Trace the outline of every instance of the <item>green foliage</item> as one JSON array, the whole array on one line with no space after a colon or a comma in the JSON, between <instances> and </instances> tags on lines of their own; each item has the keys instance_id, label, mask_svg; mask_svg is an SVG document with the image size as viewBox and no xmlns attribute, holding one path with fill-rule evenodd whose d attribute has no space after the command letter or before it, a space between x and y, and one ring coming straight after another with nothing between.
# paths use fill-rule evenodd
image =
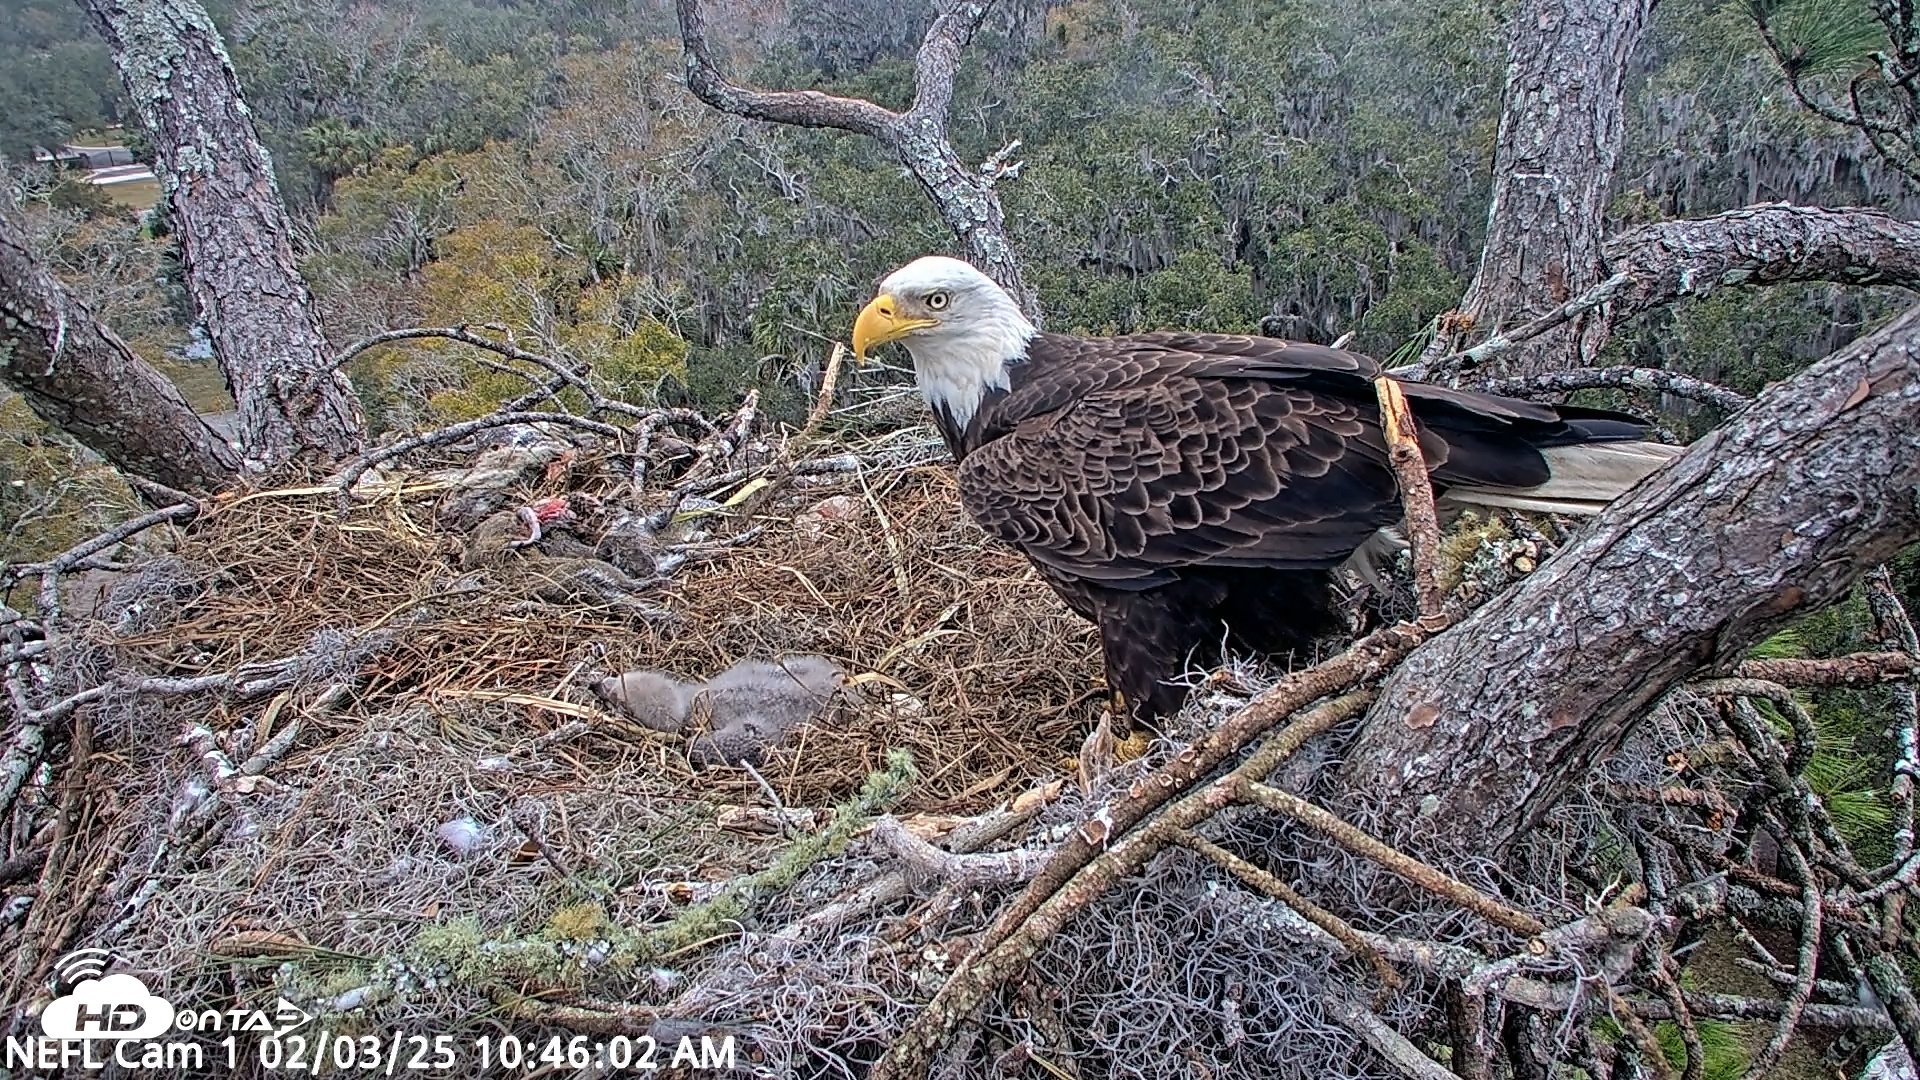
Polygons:
<instances>
[{"instance_id":1,"label":"green foliage","mask_svg":"<svg viewBox=\"0 0 1920 1080\"><path fill-rule=\"evenodd\" d=\"M298 135L298 142L304 159L313 170L330 180L357 172L371 165L382 148L381 139L372 131L355 127L330 115L302 129Z\"/></svg>"},{"instance_id":2,"label":"green foliage","mask_svg":"<svg viewBox=\"0 0 1920 1080\"><path fill-rule=\"evenodd\" d=\"M35 147L53 147L83 131L100 129L118 121L124 113L124 99L106 46L93 34L79 6L62 0L9 0L0 9L5 17L0 19L0 156L29 161Z\"/></svg>"},{"instance_id":3,"label":"green foliage","mask_svg":"<svg viewBox=\"0 0 1920 1080\"><path fill-rule=\"evenodd\" d=\"M1694 1024L1703 1052L1702 1073L1704 1080L1737 1080L1742 1077L1749 1062L1749 1055L1738 1030L1732 1023L1698 1018ZM1684 1043L1678 1025L1664 1020L1656 1024L1653 1031L1665 1057L1677 1070L1686 1059Z\"/></svg>"},{"instance_id":4,"label":"green foliage","mask_svg":"<svg viewBox=\"0 0 1920 1080\"><path fill-rule=\"evenodd\" d=\"M40 420L17 394L0 390L0 561L34 561L50 557L136 512L137 503L118 475L81 447ZM8 346L0 343L0 360Z\"/></svg>"},{"instance_id":5,"label":"green foliage","mask_svg":"<svg viewBox=\"0 0 1920 1080\"><path fill-rule=\"evenodd\" d=\"M339 339L406 322L462 319L505 326L525 345L589 359L608 387L643 401L667 378L717 407L775 371L818 362L879 274L918 254L955 248L922 192L871 139L726 119L687 95L670 12L599 4L508 5L442 0L400 6L332 0L213 7L290 200L312 223L303 266ZM1000 186L1010 229L1052 328L1104 334L1167 327L1250 331L1272 316L1326 339L1351 331L1356 349L1385 356L1456 304L1476 262L1504 69L1498 2L1336 4L1328 0L1074 0L1049 7L1030 36L997 25L962 56L951 131L963 160L978 161L1017 138L1022 171ZM1847 178L1851 152L1782 97L1760 64L1744 2L1671 0L1651 24L1616 208L1630 222L1719 209L1765 197L1855 196ZM1639 321L1614 343L1615 356L1753 388L1824 353L1895 302L1846 290L1803 287L1719 294ZM0 32L6 123L102 124L117 115L118 80L82 17L55 0L7 0L22 16ZM898 108L913 96L908 19L837 47L816 37L827 23L797 10L785 23L738 10L719 17L718 34L753 42L728 64L745 81L859 95ZM371 414L397 422L474 413L519 390L518 380L477 369L460 349L414 345L355 365ZM1847 55L1858 20L1842 0L1769 0L1778 25L1806 38L1810 56ZM58 76L19 74L64 56ZM773 409L792 395L764 386Z\"/></svg>"},{"instance_id":6,"label":"green foliage","mask_svg":"<svg viewBox=\"0 0 1920 1080\"><path fill-rule=\"evenodd\" d=\"M1788 53L1793 72L1802 76L1848 75L1869 63L1872 52L1886 47L1886 38L1869 5L1861 0L1748 0L1755 12L1768 23Z\"/></svg>"},{"instance_id":7,"label":"green foliage","mask_svg":"<svg viewBox=\"0 0 1920 1080\"><path fill-rule=\"evenodd\" d=\"M1749 657L1756 659L1778 659L1803 657L1807 655L1801 633L1797 627L1791 627L1774 634L1756 645L1749 650Z\"/></svg>"},{"instance_id":8,"label":"green foliage","mask_svg":"<svg viewBox=\"0 0 1920 1080\"><path fill-rule=\"evenodd\" d=\"M1749 1054L1736 1025L1723 1021L1696 1018L1694 1024L1703 1052L1702 1073L1704 1080L1736 1080L1743 1075L1749 1060ZM1663 1020L1653 1025L1652 1032L1669 1067L1677 1073L1687 1058L1684 1042L1677 1024ZM1613 1018L1604 1016L1593 1021L1593 1033L1602 1040L1617 1045L1628 1045L1630 1041L1624 1029Z\"/></svg>"}]
</instances>

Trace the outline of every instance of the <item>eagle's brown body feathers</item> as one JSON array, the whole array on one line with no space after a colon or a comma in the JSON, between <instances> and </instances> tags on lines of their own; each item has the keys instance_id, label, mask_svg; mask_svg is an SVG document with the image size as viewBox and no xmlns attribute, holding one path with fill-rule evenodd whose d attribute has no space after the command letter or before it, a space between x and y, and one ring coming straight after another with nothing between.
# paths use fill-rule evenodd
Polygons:
<instances>
[{"instance_id":1,"label":"eagle's brown body feathers","mask_svg":"<svg viewBox=\"0 0 1920 1080\"><path fill-rule=\"evenodd\" d=\"M1032 338L1025 361L1010 365L1010 389L986 394L963 430L939 407L934 411L957 462L964 506L987 532L1023 551L1071 607L1100 628L1110 680L1148 721L1177 708L1187 691L1175 681L1189 666L1213 664L1224 644L1265 653L1285 652L1334 629L1331 572L1375 532L1402 517L1371 382L1381 371L1373 359L1343 350L1262 338L1188 333L1155 333L1095 340L1046 333ZM1645 429L1628 417L1406 383L1435 488L1531 488L1550 479L1540 448L1641 437Z\"/></svg>"},{"instance_id":2,"label":"eagle's brown body feathers","mask_svg":"<svg viewBox=\"0 0 1920 1080\"><path fill-rule=\"evenodd\" d=\"M916 376L956 460L962 502L985 531L1022 551L1072 608L1099 626L1110 686L1122 692L1136 717L1150 721L1176 710L1185 697L1184 671L1211 666L1224 646L1279 654L1334 629L1334 570L1403 517L1378 417L1375 360L1344 350L1256 337L1176 332L1093 339L1037 332L1004 290L962 261L929 255L893 272L855 322L854 351L897 340L913 354ZM1404 383L1436 492L1453 501L1591 514L1678 451L1639 441L1646 427L1632 417Z\"/></svg>"}]
</instances>

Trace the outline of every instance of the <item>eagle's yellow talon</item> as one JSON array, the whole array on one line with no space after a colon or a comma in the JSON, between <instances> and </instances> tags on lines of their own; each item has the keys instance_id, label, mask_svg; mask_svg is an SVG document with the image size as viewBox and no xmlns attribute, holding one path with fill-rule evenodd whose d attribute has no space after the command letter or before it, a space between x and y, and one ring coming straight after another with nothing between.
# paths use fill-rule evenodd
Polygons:
<instances>
[{"instance_id":1,"label":"eagle's yellow talon","mask_svg":"<svg viewBox=\"0 0 1920 1080\"><path fill-rule=\"evenodd\" d=\"M1136 729L1124 738L1115 740L1113 756L1116 761L1122 763L1131 761L1143 756L1151 747L1153 737L1151 732L1143 729Z\"/></svg>"}]
</instances>

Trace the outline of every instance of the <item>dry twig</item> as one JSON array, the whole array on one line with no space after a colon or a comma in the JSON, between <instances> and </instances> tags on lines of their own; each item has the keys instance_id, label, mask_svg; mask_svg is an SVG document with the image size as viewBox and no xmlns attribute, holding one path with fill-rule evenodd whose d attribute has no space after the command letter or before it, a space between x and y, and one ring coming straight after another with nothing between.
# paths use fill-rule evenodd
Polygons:
<instances>
[{"instance_id":1,"label":"dry twig","mask_svg":"<svg viewBox=\"0 0 1920 1080\"><path fill-rule=\"evenodd\" d=\"M1440 612L1444 597L1438 578L1437 565L1440 535L1430 480L1418 443L1417 425L1398 383L1388 375L1374 380L1381 413L1381 425L1389 452L1389 462L1399 486L1412 553L1416 592L1422 616L1432 616Z\"/></svg>"}]
</instances>

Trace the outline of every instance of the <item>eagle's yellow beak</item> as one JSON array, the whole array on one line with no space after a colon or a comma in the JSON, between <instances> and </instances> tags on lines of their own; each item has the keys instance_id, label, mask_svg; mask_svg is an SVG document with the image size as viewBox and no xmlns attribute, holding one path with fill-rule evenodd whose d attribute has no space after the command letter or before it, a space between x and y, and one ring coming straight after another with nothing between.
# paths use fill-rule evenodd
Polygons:
<instances>
[{"instance_id":1,"label":"eagle's yellow beak","mask_svg":"<svg viewBox=\"0 0 1920 1080\"><path fill-rule=\"evenodd\" d=\"M938 324L935 319L901 316L898 302L890 293L882 293L866 305L859 314L854 325L852 343L856 361L864 361L870 348L900 339L915 330Z\"/></svg>"}]
</instances>

